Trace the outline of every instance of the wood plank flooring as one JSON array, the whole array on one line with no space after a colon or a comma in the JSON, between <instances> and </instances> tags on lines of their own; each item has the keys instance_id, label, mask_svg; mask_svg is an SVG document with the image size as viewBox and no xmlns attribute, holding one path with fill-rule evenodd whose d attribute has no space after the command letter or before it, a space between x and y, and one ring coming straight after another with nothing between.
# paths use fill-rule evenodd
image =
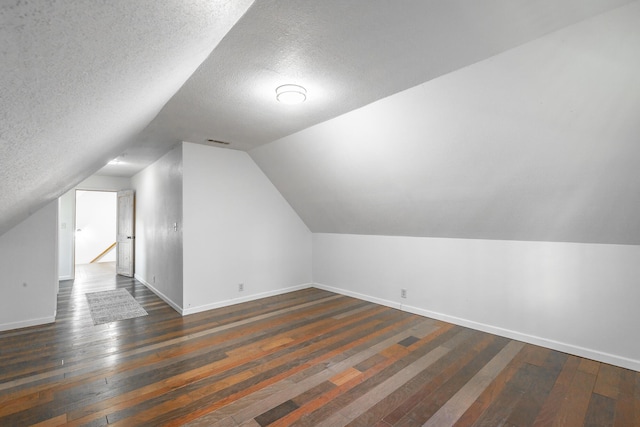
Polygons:
<instances>
[{"instance_id":1,"label":"wood plank flooring","mask_svg":"<svg viewBox=\"0 0 640 427\"><path fill-rule=\"evenodd\" d=\"M183 317L134 279L116 278L108 272L97 276L81 273L75 282L61 282L57 323L0 333L0 426L101 426L105 425L196 426L371 426L640 426L640 377L639 373L426 318L313 288ZM94 327L84 293L117 288L126 288L150 315Z\"/></svg>"}]
</instances>

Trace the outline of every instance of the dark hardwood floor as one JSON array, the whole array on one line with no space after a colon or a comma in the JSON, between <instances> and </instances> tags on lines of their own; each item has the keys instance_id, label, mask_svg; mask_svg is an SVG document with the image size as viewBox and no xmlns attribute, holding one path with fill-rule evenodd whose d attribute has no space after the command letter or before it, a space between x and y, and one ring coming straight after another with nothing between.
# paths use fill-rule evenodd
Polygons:
<instances>
[{"instance_id":1,"label":"dark hardwood floor","mask_svg":"<svg viewBox=\"0 0 640 427\"><path fill-rule=\"evenodd\" d=\"M75 282L61 282L57 323L0 333L0 426L116 425L271 426L543 426L640 426L640 373L631 371L460 327L316 289L305 290L183 317L134 279L116 278L110 272L98 275L80 274ZM84 293L125 287L147 311L147 316L94 326Z\"/></svg>"}]
</instances>

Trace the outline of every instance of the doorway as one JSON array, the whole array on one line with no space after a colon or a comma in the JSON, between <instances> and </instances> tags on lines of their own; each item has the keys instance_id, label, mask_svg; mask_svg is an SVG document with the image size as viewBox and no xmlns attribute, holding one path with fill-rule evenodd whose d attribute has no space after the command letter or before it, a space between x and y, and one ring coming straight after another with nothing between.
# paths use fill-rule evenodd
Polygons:
<instances>
[{"instance_id":1,"label":"doorway","mask_svg":"<svg viewBox=\"0 0 640 427\"><path fill-rule=\"evenodd\" d=\"M100 191L76 190L75 229L75 279L85 279L93 277L116 276L116 239L117 217L117 193L112 191Z\"/></svg>"}]
</instances>

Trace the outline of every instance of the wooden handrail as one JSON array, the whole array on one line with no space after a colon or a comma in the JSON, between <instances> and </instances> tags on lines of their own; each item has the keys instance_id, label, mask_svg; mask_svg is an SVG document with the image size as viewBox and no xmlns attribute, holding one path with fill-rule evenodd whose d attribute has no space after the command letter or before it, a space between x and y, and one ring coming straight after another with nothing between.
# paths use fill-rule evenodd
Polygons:
<instances>
[{"instance_id":1,"label":"wooden handrail","mask_svg":"<svg viewBox=\"0 0 640 427\"><path fill-rule=\"evenodd\" d=\"M115 242L112 244L90 262L91 263L93 263L97 261L107 254L110 251L116 246L117 242Z\"/></svg>"}]
</instances>

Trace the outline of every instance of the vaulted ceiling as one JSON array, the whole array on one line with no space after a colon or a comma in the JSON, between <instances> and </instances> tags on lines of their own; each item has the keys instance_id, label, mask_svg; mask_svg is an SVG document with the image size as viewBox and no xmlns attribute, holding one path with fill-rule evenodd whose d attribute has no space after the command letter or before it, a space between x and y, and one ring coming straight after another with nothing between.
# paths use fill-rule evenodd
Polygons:
<instances>
[{"instance_id":1,"label":"vaulted ceiling","mask_svg":"<svg viewBox=\"0 0 640 427\"><path fill-rule=\"evenodd\" d=\"M229 148L248 151L312 231L420 236L640 244L640 176L635 170L640 151L640 1L608 0L355 1L156 1L68 2L38 0L0 5L0 106L0 233L94 172L125 176L136 173L180 141L205 143L208 138L230 142ZM284 83L303 84L308 90L308 100L297 108L276 103L274 89ZM116 155L121 161L119 165L102 167Z\"/></svg>"}]
</instances>

